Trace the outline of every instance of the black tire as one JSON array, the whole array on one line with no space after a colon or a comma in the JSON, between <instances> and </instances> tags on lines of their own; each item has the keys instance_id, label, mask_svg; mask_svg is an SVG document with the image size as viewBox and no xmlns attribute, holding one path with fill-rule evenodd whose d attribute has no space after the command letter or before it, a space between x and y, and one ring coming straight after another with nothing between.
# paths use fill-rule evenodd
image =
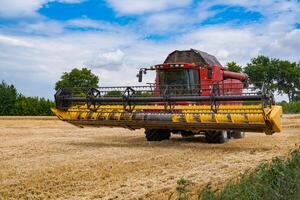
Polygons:
<instances>
[{"instance_id":1,"label":"black tire","mask_svg":"<svg viewBox=\"0 0 300 200\"><path fill-rule=\"evenodd\" d=\"M237 139L241 139L245 137L245 132L237 131L231 131L230 135L231 135L232 138Z\"/></svg>"},{"instance_id":2,"label":"black tire","mask_svg":"<svg viewBox=\"0 0 300 200\"><path fill-rule=\"evenodd\" d=\"M164 129L146 129L145 132L145 136L148 142L149 141L157 141L168 140L170 138L171 134L170 135L170 130Z\"/></svg>"},{"instance_id":3,"label":"black tire","mask_svg":"<svg viewBox=\"0 0 300 200\"><path fill-rule=\"evenodd\" d=\"M227 131L207 131L205 134L206 141L209 143L215 143L222 144L228 142L228 138Z\"/></svg>"},{"instance_id":4,"label":"black tire","mask_svg":"<svg viewBox=\"0 0 300 200\"><path fill-rule=\"evenodd\" d=\"M189 131L181 131L181 133L180 131L181 135L183 138L192 137L195 135L193 132Z\"/></svg>"}]
</instances>

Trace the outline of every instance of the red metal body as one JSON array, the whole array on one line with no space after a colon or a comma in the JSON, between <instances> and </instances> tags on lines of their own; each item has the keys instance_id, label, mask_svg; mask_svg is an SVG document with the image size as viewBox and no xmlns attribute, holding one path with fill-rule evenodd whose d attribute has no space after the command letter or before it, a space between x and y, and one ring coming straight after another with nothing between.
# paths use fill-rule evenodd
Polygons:
<instances>
[{"instance_id":1,"label":"red metal body","mask_svg":"<svg viewBox=\"0 0 300 200\"><path fill-rule=\"evenodd\" d=\"M193 63L166 63L164 64L156 65L152 68L156 70L156 78L155 82L156 88L155 87L156 94L158 94L160 85L158 74L160 70L169 70L180 69L184 70L191 69L196 70L199 75L199 80L197 81L201 89L200 95L204 96L208 96L212 95L212 85L217 84L219 88L221 95L228 95L230 94L241 95L245 84L242 83L247 80L248 76L246 74L227 71L227 69L217 65L206 65L198 66Z\"/></svg>"}]
</instances>

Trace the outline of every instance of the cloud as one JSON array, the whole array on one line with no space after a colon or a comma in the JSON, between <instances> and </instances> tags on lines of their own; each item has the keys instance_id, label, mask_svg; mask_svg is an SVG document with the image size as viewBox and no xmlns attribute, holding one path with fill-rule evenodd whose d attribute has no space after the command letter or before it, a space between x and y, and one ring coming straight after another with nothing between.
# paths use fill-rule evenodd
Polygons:
<instances>
[{"instance_id":1,"label":"cloud","mask_svg":"<svg viewBox=\"0 0 300 200\"><path fill-rule=\"evenodd\" d=\"M143 31L147 32L149 34L166 35L173 32L179 33L185 31L187 27L195 22L191 17L182 10L175 10L177 11L163 12L155 13L143 18L142 19L140 23L143 24Z\"/></svg>"},{"instance_id":2,"label":"cloud","mask_svg":"<svg viewBox=\"0 0 300 200\"><path fill-rule=\"evenodd\" d=\"M261 48L264 48L269 40L264 40L264 36L260 36L260 34L256 34L248 28L232 28L227 26L221 25L216 25L209 27L199 28L190 32L186 34L180 39L183 43L195 46L216 55L219 60L224 64L231 60L235 60L241 64L245 64L250 58L256 56L261 53Z\"/></svg>"},{"instance_id":3,"label":"cloud","mask_svg":"<svg viewBox=\"0 0 300 200\"><path fill-rule=\"evenodd\" d=\"M93 61L94 72L98 74L101 80L101 85L105 83L117 85L118 81L123 79L125 84L133 80L128 75L129 70L127 64L123 69L122 62L125 57L124 48L125 50L130 46L138 42L135 34L123 27L115 31L111 28L107 30L99 31L70 31L66 30L59 34L36 34L38 35L27 34L27 30L22 34L15 35L9 32L5 33L0 33L0 80L4 80L15 85L24 95L33 96L43 96L49 98L53 98L53 86L63 72L68 71L75 67L84 67L87 61ZM135 73L137 65L133 65L131 73ZM69 22L60 24L69 26ZM111 73L111 70L118 70L117 72ZM97 21L89 21L93 24ZM109 51L109 49L115 49L115 51ZM114 77L113 81L110 77ZM124 80L128 77L128 81ZM123 70L123 73L118 73ZM109 74L109 76L104 75Z\"/></svg>"},{"instance_id":4,"label":"cloud","mask_svg":"<svg viewBox=\"0 0 300 200\"><path fill-rule=\"evenodd\" d=\"M268 54L273 56L276 57L282 57L286 59L294 60L296 59L294 58L299 59L295 61L300 61L300 57L298 51L299 53L300 47L300 39L299 41L300 35L300 31L299 29L295 29L283 34L283 36L279 38L275 38L270 44L270 48L268 50Z\"/></svg>"},{"instance_id":5,"label":"cloud","mask_svg":"<svg viewBox=\"0 0 300 200\"><path fill-rule=\"evenodd\" d=\"M202 1L192 9L183 9L191 3L191 1L173 2L166 0L156 2L150 1L136 1L133 5L130 0L120 1L109 0L110 5L121 15L138 15L138 20L126 25L84 18L65 21L58 21L42 18L29 21L19 20L12 25L1 25L0 30L0 79L15 84L17 88L26 95L41 96L52 98L54 84L64 71L69 71L74 67L89 66L100 78L100 86L119 85L133 85L138 84L135 76L139 68L162 63L167 55L174 50L178 50L194 48L216 55L223 65L230 61L235 61L241 64L246 64L251 58L260 54L285 59L300 60L299 47L300 30L295 28L295 23L299 21L299 4L289 0L285 5L283 1L235 1L231 0L219 1ZM218 4L234 6L242 6L249 10L253 10L264 14L264 19L258 23L253 23L236 27L228 23L202 26L198 24L207 18L215 15L217 11L211 8ZM39 1L27 0L28 4L21 9L16 8L15 12L10 12L11 16L15 16L20 10L28 10L26 16L35 15L35 9L50 1ZM143 39L149 33L166 35L166 39L160 40ZM151 73L145 76L144 83L154 81L155 74ZM5 0L0 2L0 16L4 4L2 2L9 2Z\"/></svg>"},{"instance_id":6,"label":"cloud","mask_svg":"<svg viewBox=\"0 0 300 200\"><path fill-rule=\"evenodd\" d=\"M126 15L135 14L133 15L139 14L143 14L153 12L161 11L174 8L178 8L187 6L191 4L192 0L182 0L178 1L170 0L151 0L153 1L145 0L137 0L139 1L133 0L107 0L107 1L112 8L117 12L122 15Z\"/></svg>"},{"instance_id":7,"label":"cloud","mask_svg":"<svg viewBox=\"0 0 300 200\"><path fill-rule=\"evenodd\" d=\"M65 23L65 27L70 28L77 28L82 30L93 31L98 31L111 32L120 33L129 30L123 26L118 25L103 21L97 20L93 20L85 18L81 18L83 19L76 19L70 20Z\"/></svg>"},{"instance_id":8,"label":"cloud","mask_svg":"<svg viewBox=\"0 0 300 200\"><path fill-rule=\"evenodd\" d=\"M115 51L105 52L107 53L102 53L96 56L87 62L86 63L85 65L92 68L101 68L113 70L118 70L123 63L125 54L119 49Z\"/></svg>"},{"instance_id":9,"label":"cloud","mask_svg":"<svg viewBox=\"0 0 300 200\"><path fill-rule=\"evenodd\" d=\"M28 16L32 16L36 15L35 11L41 7L46 1L44 0L30 0L26 1L20 0L3 0L1 1L0 10L0 16L5 17L17 17Z\"/></svg>"},{"instance_id":10,"label":"cloud","mask_svg":"<svg viewBox=\"0 0 300 200\"><path fill-rule=\"evenodd\" d=\"M75 32L66 30L60 34L37 35L33 36L28 34L24 35L0 34L0 78L16 85L25 95L42 96L52 98L52 94L54 93L53 86L63 72L69 71L74 67L81 67L85 66L92 67L92 71L100 77L100 86L119 85L133 85L138 84L135 76L139 68L162 63L167 55L174 50L178 50L194 48L216 55L223 65L232 60L245 65L251 58L263 54L274 57L296 60L300 60L300 56L296 54L300 49L298 38L300 37L300 31L296 29L276 34L274 32L265 32L254 27L250 26L235 28L225 25L218 25L194 29L176 37L174 40L160 42L145 40L139 37L139 33L127 27L118 27L106 24L105 26L99 21L102 31L81 31ZM81 21L85 26L92 27L97 27L98 21ZM149 82L153 82L155 74L150 73L145 76L144 83ZM70 23L80 25L75 21L62 24L68 26Z\"/></svg>"},{"instance_id":11,"label":"cloud","mask_svg":"<svg viewBox=\"0 0 300 200\"><path fill-rule=\"evenodd\" d=\"M31 17L36 17L39 15L35 12L41 7L49 2L53 2L54 1L64 3L78 3L84 1L82 0L1 0L0 5L0 17L12 18Z\"/></svg>"},{"instance_id":12,"label":"cloud","mask_svg":"<svg viewBox=\"0 0 300 200\"><path fill-rule=\"evenodd\" d=\"M31 45L25 41L24 41L21 39L9 36L1 35L0 36L0 43L1 43L14 46L19 46L30 47Z\"/></svg>"},{"instance_id":13,"label":"cloud","mask_svg":"<svg viewBox=\"0 0 300 200\"><path fill-rule=\"evenodd\" d=\"M285 19L287 17L291 20L285 21L288 23L292 23L296 22L294 20L299 19L299 13L300 5L298 1L296 0L288 0L290 1L282 0L268 0L264 1L256 0L251 1L243 0L212 0L210 1L205 3L205 6L209 8L213 8L214 6L219 5L237 6L245 8L250 11L254 11L258 12L266 17L267 21L272 21L281 20L281 16ZM294 18L292 21L291 18Z\"/></svg>"}]
</instances>

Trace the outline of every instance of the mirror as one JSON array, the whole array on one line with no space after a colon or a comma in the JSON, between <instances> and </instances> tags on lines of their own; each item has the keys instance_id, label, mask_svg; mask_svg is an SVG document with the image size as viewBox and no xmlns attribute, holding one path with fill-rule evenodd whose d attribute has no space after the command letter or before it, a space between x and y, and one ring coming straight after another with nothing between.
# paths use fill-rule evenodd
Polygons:
<instances>
[{"instance_id":1,"label":"mirror","mask_svg":"<svg viewBox=\"0 0 300 200\"><path fill-rule=\"evenodd\" d=\"M142 82L143 71L141 69L137 75L138 79L138 82Z\"/></svg>"}]
</instances>

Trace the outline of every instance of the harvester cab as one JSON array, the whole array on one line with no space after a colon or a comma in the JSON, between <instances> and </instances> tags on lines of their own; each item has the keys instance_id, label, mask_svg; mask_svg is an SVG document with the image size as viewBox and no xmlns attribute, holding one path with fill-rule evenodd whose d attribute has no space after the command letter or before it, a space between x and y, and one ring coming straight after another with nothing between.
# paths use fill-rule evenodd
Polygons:
<instances>
[{"instance_id":1,"label":"harvester cab","mask_svg":"<svg viewBox=\"0 0 300 200\"><path fill-rule=\"evenodd\" d=\"M220 88L215 88L215 90L224 91L240 94L242 93L242 89L247 85L247 80L248 78L246 74L227 71L218 61L215 57L204 52L203 52L192 49L187 51L175 51L169 55L163 64L159 64L148 68L141 68L137 76L140 83L142 80L142 76L148 72L146 71L152 70L156 72L156 76L155 85L157 86L156 91L165 92L163 91L174 92L179 92L173 89L177 86L182 88L182 93L188 93L206 96L211 95L212 87L216 87L220 86Z\"/></svg>"},{"instance_id":2,"label":"harvester cab","mask_svg":"<svg viewBox=\"0 0 300 200\"><path fill-rule=\"evenodd\" d=\"M170 54L163 63L139 70L138 81L142 83L142 76L149 71L156 73L155 83L146 86L86 88L60 88L55 95L56 108L51 109L60 119L79 126L98 126L121 127L133 130L141 128L145 128L145 133L147 141L159 141L170 138L171 134L180 134L184 137L199 134L204 134L208 143L223 143L232 138L240 138L244 136L244 132L250 131L255 132L263 132L270 134L281 131L281 120L282 107L274 105L274 97L264 86L260 90L254 87L247 80L247 74L231 72L224 68L215 57L204 52L192 49L185 51L175 51Z\"/></svg>"}]
</instances>

